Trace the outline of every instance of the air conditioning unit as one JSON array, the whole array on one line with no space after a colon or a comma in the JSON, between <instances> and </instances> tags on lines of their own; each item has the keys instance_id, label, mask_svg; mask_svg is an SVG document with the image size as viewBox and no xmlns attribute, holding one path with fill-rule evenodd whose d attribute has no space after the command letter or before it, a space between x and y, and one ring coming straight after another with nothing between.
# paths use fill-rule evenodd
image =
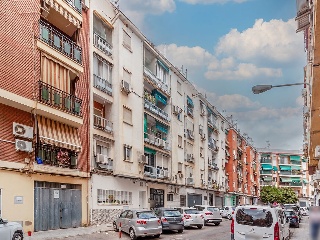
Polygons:
<instances>
[{"instance_id":1,"label":"air conditioning unit","mask_svg":"<svg viewBox=\"0 0 320 240\"><path fill-rule=\"evenodd\" d=\"M33 127L28 126L14 122L13 123L13 135L17 137L25 138L29 139L33 139Z\"/></svg>"},{"instance_id":2,"label":"air conditioning unit","mask_svg":"<svg viewBox=\"0 0 320 240\"><path fill-rule=\"evenodd\" d=\"M161 144L161 142L162 140L158 138L155 138L155 144L156 146L160 146Z\"/></svg>"},{"instance_id":3,"label":"air conditioning unit","mask_svg":"<svg viewBox=\"0 0 320 240\"><path fill-rule=\"evenodd\" d=\"M96 162L99 163L104 163L104 158L105 156L101 154L97 154L96 158Z\"/></svg>"},{"instance_id":4,"label":"air conditioning unit","mask_svg":"<svg viewBox=\"0 0 320 240\"><path fill-rule=\"evenodd\" d=\"M127 94L131 93L130 86L131 85L127 82L123 80L121 82L121 91L125 92Z\"/></svg>"},{"instance_id":5,"label":"air conditioning unit","mask_svg":"<svg viewBox=\"0 0 320 240\"><path fill-rule=\"evenodd\" d=\"M146 164L148 163L148 157L144 155L141 155L139 161L139 163Z\"/></svg>"},{"instance_id":6,"label":"air conditioning unit","mask_svg":"<svg viewBox=\"0 0 320 240\"><path fill-rule=\"evenodd\" d=\"M186 179L187 185L194 185L194 182L192 177L189 177Z\"/></svg>"},{"instance_id":7,"label":"air conditioning unit","mask_svg":"<svg viewBox=\"0 0 320 240\"><path fill-rule=\"evenodd\" d=\"M15 146L17 151L20 151L29 152L29 153L33 151L32 144L33 143L28 141L17 139L15 141Z\"/></svg>"}]
</instances>

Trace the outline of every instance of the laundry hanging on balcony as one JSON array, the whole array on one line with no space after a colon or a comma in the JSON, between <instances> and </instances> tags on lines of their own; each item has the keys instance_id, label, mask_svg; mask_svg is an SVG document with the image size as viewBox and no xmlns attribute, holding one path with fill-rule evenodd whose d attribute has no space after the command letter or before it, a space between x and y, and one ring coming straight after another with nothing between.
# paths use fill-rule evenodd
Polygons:
<instances>
[{"instance_id":1,"label":"laundry hanging on balcony","mask_svg":"<svg viewBox=\"0 0 320 240\"><path fill-rule=\"evenodd\" d=\"M162 104L167 105L167 98L157 90L156 89L152 91L152 94L155 98L157 102L161 102Z\"/></svg>"},{"instance_id":2,"label":"laundry hanging on balcony","mask_svg":"<svg viewBox=\"0 0 320 240\"><path fill-rule=\"evenodd\" d=\"M188 96L187 97L187 104L193 108L194 106L192 99Z\"/></svg>"},{"instance_id":3,"label":"laundry hanging on balcony","mask_svg":"<svg viewBox=\"0 0 320 240\"><path fill-rule=\"evenodd\" d=\"M284 165L280 165L279 167L281 171L291 171L291 166Z\"/></svg>"},{"instance_id":4,"label":"laundry hanging on balcony","mask_svg":"<svg viewBox=\"0 0 320 240\"><path fill-rule=\"evenodd\" d=\"M264 170L272 170L273 168L274 167L270 164L261 164L261 169Z\"/></svg>"},{"instance_id":5,"label":"laundry hanging on balcony","mask_svg":"<svg viewBox=\"0 0 320 240\"><path fill-rule=\"evenodd\" d=\"M162 62L163 61L157 60L157 63L167 72L169 72L169 68Z\"/></svg>"},{"instance_id":6,"label":"laundry hanging on balcony","mask_svg":"<svg viewBox=\"0 0 320 240\"><path fill-rule=\"evenodd\" d=\"M290 157L290 161L299 161L300 162L301 161L301 157L296 155L291 155Z\"/></svg>"},{"instance_id":7,"label":"laundry hanging on balcony","mask_svg":"<svg viewBox=\"0 0 320 240\"><path fill-rule=\"evenodd\" d=\"M157 129L162 132L166 134L168 133L168 127L161 123L157 121L156 122L156 129Z\"/></svg>"},{"instance_id":8,"label":"laundry hanging on balcony","mask_svg":"<svg viewBox=\"0 0 320 240\"><path fill-rule=\"evenodd\" d=\"M41 143L48 144L63 148L69 149L77 152L81 151L81 147L80 140L78 134L78 130L75 128L53 120L42 116L37 116L38 134Z\"/></svg>"}]
</instances>

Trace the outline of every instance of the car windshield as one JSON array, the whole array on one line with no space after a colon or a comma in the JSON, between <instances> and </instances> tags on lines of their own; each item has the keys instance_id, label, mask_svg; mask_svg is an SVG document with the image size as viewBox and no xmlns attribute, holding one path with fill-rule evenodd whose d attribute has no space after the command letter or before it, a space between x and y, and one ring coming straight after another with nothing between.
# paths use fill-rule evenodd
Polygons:
<instances>
[{"instance_id":1,"label":"car windshield","mask_svg":"<svg viewBox=\"0 0 320 240\"><path fill-rule=\"evenodd\" d=\"M194 209L186 209L185 212L187 214L200 214L200 212L198 210Z\"/></svg>"},{"instance_id":2,"label":"car windshield","mask_svg":"<svg viewBox=\"0 0 320 240\"><path fill-rule=\"evenodd\" d=\"M175 210L165 210L163 214L165 217L177 217L181 216L181 213L179 211Z\"/></svg>"},{"instance_id":3,"label":"car windshield","mask_svg":"<svg viewBox=\"0 0 320 240\"><path fill-rule=\"evenodd\" d=\"M138 212L136 213L137 217L137 218L144 219L156 218L155 214L153 212L149 211L144 211L146 212Z\"/></svg>"},{"instance_id":4,"label":"car windshield","mask_svg":"<svg viewBox=\"0 0 320 240\"><path fill-rule=\"evenodd\" d=\"M212 212L220 211L219 210L219 208L215 207L208 207L208 210Z\"/></svg>"},{"instance_id":5,"label":"car windshield","mask_svg":"<svg viewBox=\"0 0 320 240\"><path fill-rule=\"evenodd\" d=\"M295 212L293 211L285 211L285 215L288 216L296 215L295 214Z\"/></svg>"},{"instance_id":6,"label":"car windshield","mask_svg":"<svg viewBox=\"0 0 320 240\"><path fill-rule=\"evenodd\" d=\"M248 209L242 208L237 211L236 215L236 219L237 223L243 225L247 225L261 227L271 227L273 222L272 213L269 211L265 209Z\"/></svg>"}]
</instances>

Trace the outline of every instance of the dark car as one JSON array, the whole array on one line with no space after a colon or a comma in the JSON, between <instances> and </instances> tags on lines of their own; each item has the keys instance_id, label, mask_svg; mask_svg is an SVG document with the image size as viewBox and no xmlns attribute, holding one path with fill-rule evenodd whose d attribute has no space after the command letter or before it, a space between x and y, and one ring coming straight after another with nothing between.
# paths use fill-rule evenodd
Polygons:
<instances>
[{"instance_id":1,"label":"dark car","mask_svg":"<svg viewBox=\"0 0 320 240\"><path fill-rule=\"evenodd\" d=\"M162 226L162 230L163 232L169 230L176 230L179 232L177 233L182 233L184 229L184 224L183 217L180 212L176 209L168 208L157 208L155 209L154 210L155 214L158 216L161 221Z\"/></svg>"},{"instance_id":2,"label":"dark car","mask_svg":"<svg viewBox=\"0 0 320 240\"><path fill-rule=\"evenodd\" d=\"M285 214L287 219L288 219L290 226L295 226L293 227L299 228L299 217L296 211L292 210L285 210L284 212Z\"/></svg>"},{"instance_id":3,"label":"dark car","mask_svg":"<svg viewBox=\"0 0 320 240\"><path fill-rule=\"evenodd\" d=\"M298 205L294 204L284 204L284 208L287 210L292 210L296 212L296 213L299 218L299 222L301 222L302 218L302 213L301 215L300 207Z\"/></svg>"}]
</instances>

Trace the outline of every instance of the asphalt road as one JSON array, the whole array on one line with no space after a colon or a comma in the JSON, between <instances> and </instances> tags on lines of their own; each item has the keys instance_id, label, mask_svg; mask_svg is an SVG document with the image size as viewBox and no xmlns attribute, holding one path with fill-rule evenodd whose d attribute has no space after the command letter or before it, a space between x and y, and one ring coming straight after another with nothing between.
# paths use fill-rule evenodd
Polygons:
<instances>
[{"instance_id":1,"label":"asphalt road","mask_svg":"<svg viewBox=\"0 0 320 240\"><path fill-rule=\"evenodd\" d=\"M230 240L230 225L231 221L224 219L222 223L218 226L210 225L205 226L201 229L193 228L189 228L185 229L183 233L181 234L174 232L165 233L161 235L159 239L164 240ZM75 237L63 238L69 240L114 240L119 239L119 233L112 231L107 232L99 233L88 235L84 235ZM122 232L122 239L126 240L130 239L128 235ZM140 238L143 240L152 239L156 239L154 238Z\"/></svg>"}]
</instances>

